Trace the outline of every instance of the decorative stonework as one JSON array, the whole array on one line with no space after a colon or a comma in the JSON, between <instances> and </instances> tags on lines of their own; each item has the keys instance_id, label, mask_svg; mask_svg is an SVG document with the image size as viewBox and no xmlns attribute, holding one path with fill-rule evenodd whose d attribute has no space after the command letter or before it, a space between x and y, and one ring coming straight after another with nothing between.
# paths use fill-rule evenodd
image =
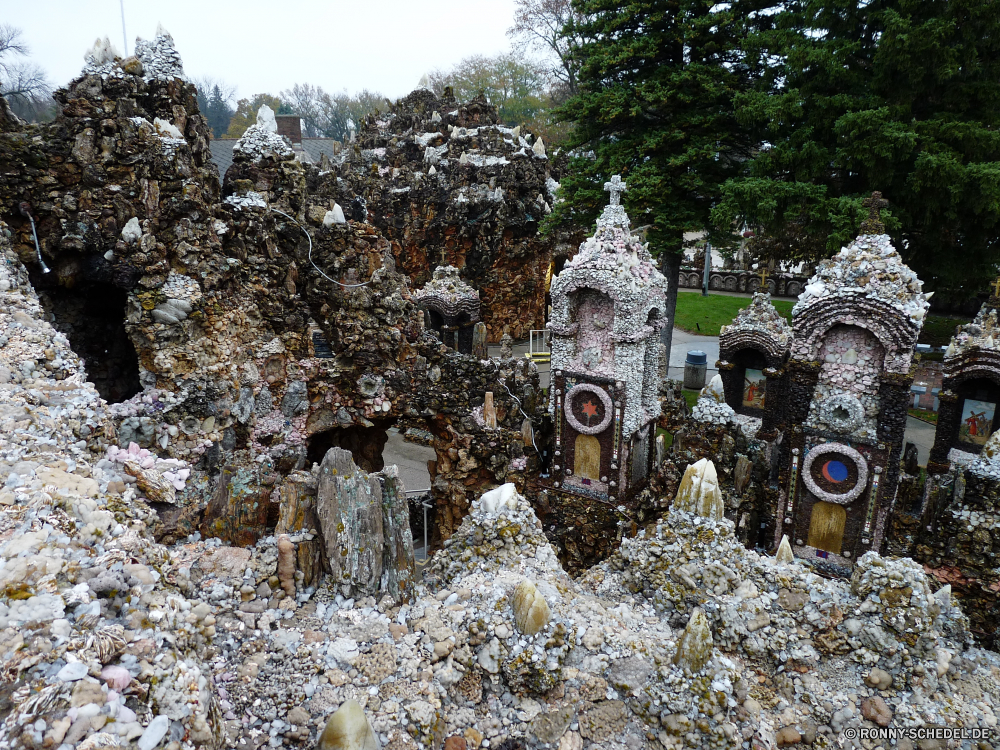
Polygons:
<instances>
[{"instance_id":1,"label":"decorative stonework","mask_svg":"<svg viewBox=\"0 0 1000 750\"><path fill-rule=\"evenodd\" d=\"M597 222L596 233L582 244L578 253L551 282L552 315L548 327L552 334L550 408L555 424L554 464L561 466L566 479L553 479L552 486L585 498L616 503L637 493L646 484L654 445L649 424L660 415L659 386L660 352L659 331L665 324L666 279L656 268L648 249L631 233L628 217L619 199L626 186L617 175L604 185L612 199ZM567 476L571 466L587 467L590 476ZM580 400L587 394L597 398L588 402Z\"/></svg>"},{"instance_id":2,"label":"decorative stonework","mask_svg":"<svg viewBox=\"0 0 1000 750\"><path fill-rule=\"evenodd\" d=\"M280 161L293 158L293 151L286 139L277 133L277 127L273 111L266 105L262 105L258 113L256 123L247 129L233 148L234 153L244 154L248 156L252 162L256 163L265 158L270 157Z\"/></svg>"},{"instance_id":3,"label":"decorative stonework","mask_svg":"<svg viewBox=\"0 0 1000 750\"><path fill-rule=\"evenodd\" d=\"M974 350L989 351L1000 351L1000 327L997 310L985 304L971 323L959 326L955 335L950 342L944 357L946 363Z\"/></svg>"},{"instance_id":4,"label":"decorative stonework","mask_svg":"<svg viewBox=\"0 0 1000 750\"><path fill-rule=\"evenodd\" d=\"M629 230L629 219L622 206L613 204L606 207L597 224L597 232L581 245L579 252L553 280L551 285L552 319L548 326L553 331L552 366L584 373L602 363L601 374L615 377L631 385L624 413L624 430L629 435L655 415L653 400L642 398L643 379L656 378L656 371L647 374L645 344L665 325L664 306L667 281L656 267L648 250ZM607 312L600 310L599 324L588 331L580 331L584 318L574 306L580 300L579 304L596 308L594 292L606 295L610 302ZM588 338L587 346L578 346L580 338Z\"/></svg>"},{"instance_id":5,"label":"decorative stonework","mask_svg":"<svg viewBox=\"0 0 1000 750\"><path fill-rule=\"evenodd\" d=\"M907 373L912 359L912 351L929 305L920 280L902 261L887 235L866 235L859 237L833 258L822 262L793 309L795 339L791 351L793 358L808 361L815 359L827 330L834 324L855 325L868 329L886 346L885 369L890 372Z\"/></svg>"},{"instance_id":6,"label":"decorative stonework","mask_svg":"<svg viewBox=\"0 0 1000 750\"><path fill-rule=\"evenodd\" d=\"M948 470L949 463L956 463L952 455L961 454L959 463L967 463L971 457L985 449L985 444L997 424L996 412L1000 409L1000 327L996 305L1000 301L995 295L985 303L973 321L958 328L945 353L934 447L931 451L927 469L932 473L942 473ZM985 471L988 467L977 462L976 466Z\"/></svg>"},{"instance_id":7,"label":"decorative stonework","mask_svg":"<svg viewBox=\"0 0 1000 750\"><path fill-rule=\"evenodd\" d=\"M604 431L611 423L614 411L612 401L607 392L597 386L587 383L581 383L570 389L566 394L564 410L567 422L580 433L588 435L597 435ZM580 421L574 413L575 401L584 394L590 394L597 398L603 408L600 414L600 421L593 425L587 425ZM583 405L584 409L593 402L588 402ZM599 416L595 410L594 415Z\"/></svg>"},{"instance_id":8,"label":"decorative stonework","mask_svg":"<svg viewBox=\"0 0 1000 750\"><path fill-rule=\"evenodd\" d=\"M775 526L775 545L783 533L790 537L795 553L842 572L863 554L881 547L898 480L915 346L929 305L920 280L903 262L882 229L877 215L884 202L875 194L865 203L873 210L860 235L832 259L822 262L793 310L793 335L787 369L789 380L783 406L785 427L791 428L789 448L785 449L782 483L787 494L781 522Z\"/></svg>"},{"instance_id":9,"label":"decorative stonework","mask_svg":"<svg viewBox=\"0 0 1000 750\"><path fill-rule=\"evenodd\" d=\"M843 505L848 504L858 497L867 487L868 471L868 463L860 453L851 447L837 443L824 443L812 449L804 458L802 477L807 487L818 497L827 501ZM848 473L842 478L827 476L831 483L850 483L849 488L842 492L834 492L820 486L813 474L817 461L821 462L826 458L828 463L838 462L843 466L845 462L836 460L845 458L854 463L854 467L845 467ZM829 473L824 465L822 471ZM834 456L832 461L827 457Z\"/></svg>"},{"instance_id":10,"label":"decorative stonework","mask_svg":"<svg viewBox=\"0 0 1000 750\"><path fill-rule=\"evenodd\" d=\"M773 307L768 293L756 293L748 307L742 309L731 324L722 327L719 340L721 359L717 364L725 391L725 400L731 410L737 414L755 418L764 435L773 438L780 423L786 385L783 368L793 337L792 329L787 320Z\"/></svg>"},{"instance_id":11,"label":"decorative stonework","mask_svg":"<svg viewBox=\"0 0 1000 750\"><path fill-rule=\"evenodd\" d=\"M459 268L449 265L435 268L432 279L425 286L413 293L413 298L422 308L436 310L444 316L457 316L462 313L468 314L471 322L479 321L480 309L480 294L459 277Z\"/></svg>"},{"instance_id":12,"label":"decorative stonework","mask_svg":"<svg viewBox=\"0 0 1000 750\"><path fill-rule=\"evenodd\" d=\"M787 352L793 337L791 325L773 306L770 294L758 292L754 294L750 305L739 312L731 325L722 326L720 333L720 350L738 349L747 346L752 346L780 358Z\"/></svg>"},{"instance_id":13,"label":"decorative stonework","mask_svg":"<svg viewBox=\"0 0 1000 750\"><path fill-rule=\"evenodd\" d=\"M814 415L811 415L811 422L824 426L837 433L848 434L856 432L864 426L866 414L865 408L856 397L848 393L835 393L820 401L814 401Z\"/></svg>"}]
</instances>

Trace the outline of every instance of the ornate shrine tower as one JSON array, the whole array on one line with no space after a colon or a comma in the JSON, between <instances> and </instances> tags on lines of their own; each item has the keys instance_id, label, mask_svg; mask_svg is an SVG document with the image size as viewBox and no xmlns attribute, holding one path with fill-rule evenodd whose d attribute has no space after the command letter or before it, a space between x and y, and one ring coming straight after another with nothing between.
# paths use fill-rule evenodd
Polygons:
<instances>
[{"instance_id":1,"label":"ornate shrine tower","mask_svg":"<svg viewBox=\"0 0 1000 750\"><path fill-rule=\"evenodd\" d=\"M904 264L885 232L878 212L886 203L877 192L864 202L871 209L858 237L833 258L822 262L793 310L793 336L787 370L785 461L775 543L787 533L795 554L844 571L865 552L881 548L887 518L895 498L913 369L913 352L929 305L916 274Z\"/></svg>"},{"instance_id":2,"label":"ornate shrine tower","mask_svg":"<svg viewBox=\"0 0 1000 750\"><path fill-rule=\"evenodd\" d=\"M645 486L655 450L655 420L660 414L659 397L660 330L665 324L666 279L656 268L646 247L630 232L629 220L619 199L626 186L616 174L604 187L612 196L597 224L597 232L582 244L579 252L551 282L552 318L547 327L552 331L550 409L556 431L550 486L555 492L615 504L626 500Z\"/></svg>"}]
</instances>

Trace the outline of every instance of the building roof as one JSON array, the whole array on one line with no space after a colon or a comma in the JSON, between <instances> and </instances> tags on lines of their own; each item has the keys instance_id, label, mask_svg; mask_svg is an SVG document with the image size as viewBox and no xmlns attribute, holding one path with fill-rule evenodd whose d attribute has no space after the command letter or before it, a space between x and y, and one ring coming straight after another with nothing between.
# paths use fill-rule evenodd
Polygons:
<instances>
[{"instance_id":1,"label":"building roof","mask_svg":"<svg viewBox=\"0 0 1000 750\"><path fill-rule=\"evenodd\" d=\"M224 139L215 139L210 142L212 158L219 170L220 181L224 179L226 173L233 160L233 148L239 139L222 138ZM303 138L301 144L303 150L312 163L319 164L321 156L325 154L332 159L335 154L335 144L340 143L334 139L326 138Z\"/></svg>"}]
</instances>

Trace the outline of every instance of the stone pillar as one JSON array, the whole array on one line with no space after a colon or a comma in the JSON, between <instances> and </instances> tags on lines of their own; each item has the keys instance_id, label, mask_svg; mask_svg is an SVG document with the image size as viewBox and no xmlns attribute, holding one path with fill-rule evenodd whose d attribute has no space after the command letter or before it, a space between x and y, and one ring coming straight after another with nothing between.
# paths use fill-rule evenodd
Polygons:
<instances>
[{"instance_id":1,"label":"stone pillar","mask_svg":"<svg viewBox=\"0 0 1000 750\"><path fill-rule=\"evenodd\" d=\"M483 360L488 358L488 347L487 343L488 335L488 330L484 322L479 322L474 325L473 333L472 356L478 359Z\"/></svg>"},{"instance_id":2,"label":"stone pillar","mask_svg":"<svg viewBox=\"0 0 1000 750\"><path fill-rule=\"evenodd\" d=\"M948 455L952 446L953 437L958 433L960 416L958 395L951 390L947 384L943 384L943 388L938 395L939 402L938 417L935 434L935 441L930 453L927 469L928 473L935 474L942 474L947 473L950 467Z\"/></svg>"},{"instance_id":3,"label":"stone pillar","mask_svg":"<svg viewBox=\"0 0 1000 750\"><path fill-rule=\"evenodd\" d=\"M350 452L339 448L331 448L322 461L318 481L316 510L324 540L333 578L345 596L378 596L383 570L384 535L381 485L376 478L360 470L354 463Z\"/></svg>"},{"instance_id":4,"label":"stone pillar","mask_svg":"<svg viewBox=\"0 0 1000 750\"><path fill-rule=\"evenodd\" d=\"M742 407L742 398L743 392L742 383L739 382L739 372L735 364L729 361L724 357L716 362L716 367L722 380L723 384L726 403L738 413L739 413Z\"/></svg>"},{"instance_id":5,"label":"stone pillar","mask_svg":"<svg viewBox=\"0 0 1000 750\"><path fill-rule=\"evenodd\" d=\"M497 430L497 415L492 392L487 391L484 396L484 403L482 412L483 422L487 430Z\"/></svg>"},{"instance_id":6,"label":"stone pillar","mask_svg":"<svg viewBox=\"0 0 1000 750\"><path fill-rule=\"evenodd\" d=\"M886 467L883 472L880 493L883 499L878 499L881 506L886 507L893 502L898 481L910 395L909 389L914 377L911 373L904 374L883 373L880 379L879 390L880 411L877 435L879 440L889 446L889 454Z\"/></svg>"},{"instance_id":7,"label":"stone pillar","mask_svg":"<svg viewBox=\"0 0 1000 750\"><path fill-rule=\"evenodd\" d=\"M762 439L771 440L777 436L778 429L782 426L786 403L786 389L787 383L784 368L766 367L763 372L766 378L765 405L761 428L757 436Z\"/></svg>"},{"instance_id":8,"label":"stone pillar","mask_svg":"<svg viewBox=\"0 0 1000 750\"><path fill-rule=\"evenodd\" d=\"M821 371L821 363L798 360L790 360L787 366L789 374L789 390L787 399L785 403L785 422L791 425L802 424L808 415L809 407L813 397L813 393Z\"/></svg>"},{"instance_id":9,"label":"stone pillar","mask_svg":"<svg viewBox=\"0 0 1000 750\"><path fill-rule=\"evenodd\" d=\"M405 488L395 465L390 465L377 475L381 484L382 496L382 523L384 536L383 559L383 572L379 590L390 596L397 604L412 601L415 587L415 568L412 535L409 523L409 512Z\"/></svg>"}]
</instances>

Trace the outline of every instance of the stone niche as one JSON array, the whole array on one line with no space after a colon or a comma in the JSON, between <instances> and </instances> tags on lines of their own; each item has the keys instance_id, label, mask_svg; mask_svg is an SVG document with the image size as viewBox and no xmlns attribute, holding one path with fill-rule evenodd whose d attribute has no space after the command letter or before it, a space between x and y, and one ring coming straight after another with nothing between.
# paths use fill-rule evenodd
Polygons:
<instances>
[{"instance_id":1,"label":"stone niche","mask_svg":"<svg viewBox=\"0 0 1000 750\"><path fill-rule=\"evenodd\" d=\"M960 327L946 350L935 439L928 463L928 471L932 473L947 473L952 462L967 463L980 453L991 435L1000 425L998 410L1000 403L1000 343L996 338L1000 333L997 308L1000 298L995 296L986 302L972 323Z\"/></svg>"},{"instance_id":2,"label":"stone niche","mask_svg":"<svg viewBox=\"0 0 1000 750\"><path fill-rule=\"evenodd\" d=\"M720 359L717 364L723 383L726 403L737 413L761 421L758 437L774 439L780 422L787 383L784 367L787 359L792 338L791 327L770 302L770 294L756 292L749 307L742 309L731 324L723 327L719 333Z\"/></svg>"},{"instance_id":3,"label":"stone niche","mask_svg":"<svg viewBox=\"0 0 1000 750\"><path fill-rule=\"evenodd\" d=\"M553 335L551 366L553 375L549 407L554 427L551 477L542 482L552 497L542 502L573 505L575 517L588 509L610 506L607 517L592 524L610 535L617 529L614 507L635 497L648 483L655 450L655 426L659 413L660 330L666 323L664 307L666 280L654 265L648 251L630 231L629 220L618 198L624 186L617 177L606 185L613 198L599 219L596 234L583 243L579 252L551 282L552 318L548 325ZM613 539L591 541L606 551Z\"/></svg>"},{"instance_id":4,"label":"stone niche","mask_svg":"<svg viewBox=\"0 0 1000 750\"><path fill-rule=\"evenodd\" d=\"M131 398L141 391L139 360L126 327L127 291L110 282L110 265L102 257L83 264L74 258L68 262L57 264L55 271L47 274L34 272L30 274L31 281L54 327L67 336L72 347L85 362L88 378L107 403L116 404Z\"/></svg>"},{"instance_id":5,"label":"stone niche","mask_svg":"<svg viewBox=\"0 0 1000 750\"><path fill-rule=\"evenodd\" d=\"M433 279L412 296L425 314L425 323L427 328L434 331L445 345L463 354L471 354L473 349L474 329L480 318L480 301L479 292L460 279L458 267L450 266L438 266L434 271Z\"/></svg>"},{"instance_id":6,"label":"stone niche","mask_svg":"<svg viewBox=\"0 0 1000 750\"><path fill-rule=\"evenodd\" d=\"M864 225L860 236L833 259L823 262L793 310L793 338L787 367L789 375L780 483L781 491L774 543L787 533L797 556L814 560L818 566L845 573L864 552L880 549L895 495L907 413L908 391L913 378L913 352L928 306L918 277L904 264L875 216Z\"/></svg>"}]
</instances>

